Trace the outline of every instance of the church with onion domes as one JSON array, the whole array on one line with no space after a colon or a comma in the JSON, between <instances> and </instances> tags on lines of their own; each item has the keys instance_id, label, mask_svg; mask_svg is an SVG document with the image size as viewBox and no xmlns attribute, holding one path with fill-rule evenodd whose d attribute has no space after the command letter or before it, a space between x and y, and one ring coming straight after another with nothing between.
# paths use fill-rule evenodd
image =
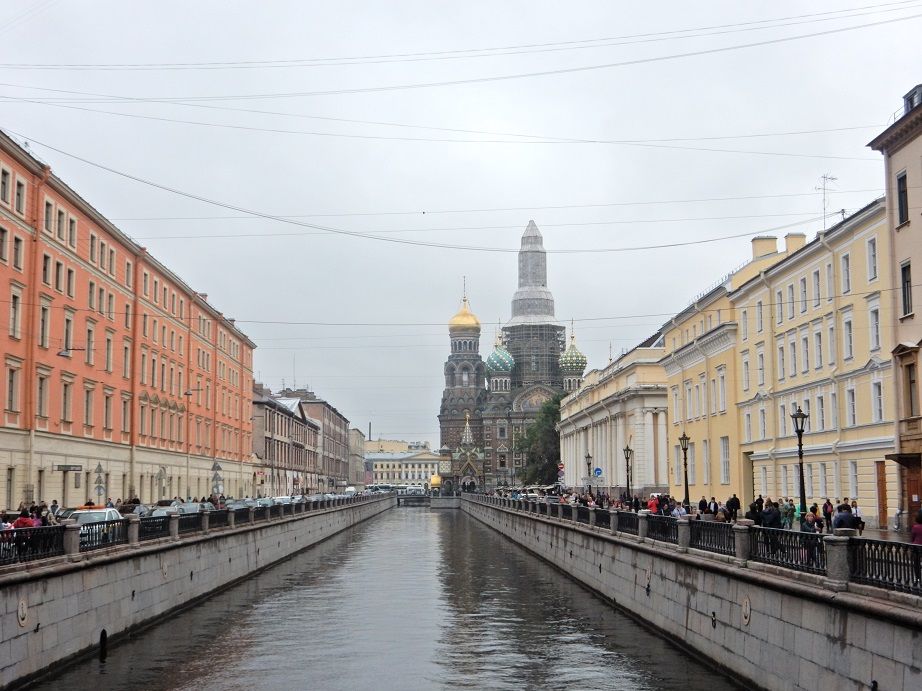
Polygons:
<instances>
[{"instance_id":1,"label":"church with onion domes","mask_svg":"<svg viewBox=\"0 0 922 691\"><path fill-rule=\"evenodd\" d=\"M447 492L458 490L478 491L519 484L519 473L524 467L526 457L515 449L517 443L544 403L557 395L578 389L587 365L587 358L578 350L573 333L567 347L566 329L555 317L554 298L547 284L547 257L540 230L531 220L524 231L518 256L518 287L512 298L510 320L496 332L492 351L484 362L480 354L481 323L473 312L465 290L458 312L448 322L450 353L444 367L445 384L439 414L442 488Z\"/></svg>"}]
</instances>

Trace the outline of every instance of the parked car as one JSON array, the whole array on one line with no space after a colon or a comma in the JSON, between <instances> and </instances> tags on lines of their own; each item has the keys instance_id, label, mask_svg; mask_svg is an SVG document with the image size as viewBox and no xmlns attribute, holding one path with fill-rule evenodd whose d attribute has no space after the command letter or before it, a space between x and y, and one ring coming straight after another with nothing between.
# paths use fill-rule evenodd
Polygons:
<instances>
[{"instance_id":1,"label":"parked car","mask_svg":"<svg viewBox=\"0 0 922 691\"><path fill-rule=\"evenodd\" d=\"M149 515L153 509L153 507L143 504L122 504L116 508L123 517L132 514L138 515L140 517L144 517Z\"/></svg>"},{"instance_id":2,"label":"parked car","mask_svg":"<svg viewBox=\"0 0 922 691\"><path fill-rule=\"evenodd\" d=\"M289 496L280 496L272 498L276 504L291 504L293 499Z\"/></svg>"},{"instance_id":3,"label":"parked car","mask_svg":"<svg viewBox=\"0 0 922 691\"><path fill-rule=\"evenodd\" d=\"M114 508L99 507L74 509L67 517L76 520L77 524L82 526L87 524L105 521L118 520L122 519L122 515Z\"/></svg>"},{"instance_id":4,"label":"parked car","mask_svg":"<svg viewBox=\"0 0 922 691\"><path fill-rule=\"evenodd\" d=\"M182 513L179 507L165 506L167 507L161 506L153 509L150 517L159 517L168 516L174 514L180 514Z\"/></svg>"}]
</instances>

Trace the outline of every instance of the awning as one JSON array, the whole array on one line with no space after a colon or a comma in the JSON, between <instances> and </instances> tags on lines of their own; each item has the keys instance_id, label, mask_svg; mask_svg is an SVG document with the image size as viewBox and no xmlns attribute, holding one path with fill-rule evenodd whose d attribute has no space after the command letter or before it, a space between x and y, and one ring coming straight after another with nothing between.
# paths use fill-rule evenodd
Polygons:
<instances>
[{"instance_id":1,"label":"awning","mask_svg":"<svg viewBox=\"0 0 922 691\"><path fill-rule=\"evenodd\" d=\"M922 454L918 453L895 453L891 454L886 454L885 458L896 462L906 467L914 467L920 465L922 462Z\"/></svg>"}]
</instances>

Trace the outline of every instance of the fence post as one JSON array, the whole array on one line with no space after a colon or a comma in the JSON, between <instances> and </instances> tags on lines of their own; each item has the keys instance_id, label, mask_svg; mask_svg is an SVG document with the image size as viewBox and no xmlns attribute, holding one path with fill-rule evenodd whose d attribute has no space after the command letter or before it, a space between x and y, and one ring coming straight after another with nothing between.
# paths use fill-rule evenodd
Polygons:
<instances>
[{"instance_id":1,"label":"fence post","mask_svg":"<svg viewBox=\"0 0 922 691\"><path fill-rule=\"evenodd\" d=\"M648 531L648 518L651 513L651 510L642 510L638 512L638 539L642 541L646 538Z\"/></svg>"},{"instance_id":2,"label":"fence post","mask_svg":"<svg viewBox=\"0 0 922 691\"><path fill-rule=\"evenodd\" d=\"M846 589L849 580L848 547L851 536L855 535L857 531L853 529L834 529L834 535L823 537L825 547L826 559L826 573L827 579L824 586L834 591L841 591Z\"/></svg>"},{"instance_id":3,"label":"fence post","mask_svg":"<svg viewBox=\"0 0 922 691\"><path fill-rule=\"evenodd\" d=\"M592 527L596 525L596 508L589 508L589 526Z\"/></svg>"},{"instance_id":4,"label":"fence post","mask_svg":"<svg viewBox=\"0 0 922 691\"><path fill-rule=\"evenodd\" d=\"M690 521L687 516L678 519L677 524L677 543L679 552L687 552L690 545Z\"/></svg>"},{"instance_id":5,"label":"fence post","mask_svg":"<svg viewBox=\"0 0 922 691\"><path fill-rule=\"evenodd\" d=\"M179 540L179 513L173 513L169 515L169 535L172 540Z\"/></svg>"},{"instance_id":6,"label":"fence post","mask_svg":"<svg viewBox=\"0 0 922 691\"><path fill-rule=\"evenodd\" d=\"M255 507L251 506L249 508L249 521L251 524L255 523Z\"/></svg>"},{"instance_id":7,"label":"fence post","mask_svg":"<svg viewBox=\"0 0 922 691\"><path fill-rule=\"evenodd\" d=\"M64 525L64 549L65 555L79 555L80 551L80 526L74 522L74 523Z\"/></svg>"},{"instance_id":8,"label":"fence post","mask_svg":"<svg viewBox=\"0 0 922 691\"><path fill-rule=\"evenodd\" d=\"M615 535L618 531L618 518L620 511L616 509L612 509L610 512L610 532Z\"/></svg>"},{"instance_id":9,"label":"fence post","mask_svg":"<svg viewBox=\"0 0 922 691\"><path fill-rule=\"evenodd\" d=\"M130 514L127 516L128 522L127 530L128 538L128 544L132 546L138 546L140 543L139 527L140 529L140 517L136 514Z\"/></svg>"},{"instance_id":10,"label":"fence post","mask_svg":"<svg viewBox=\"0 0 922 691\"><path fill-rule=\"evenodd\" d=\"M202 533L207 534L209 530L210 518L210 512L211 511L207 510L202 511L201 528Z\"/></svg>"},{"instance_id":11,"label":"fence post","mask_svg":"<svg viewBox=\"0 0 922 691\"><path fill-rule=\"evenodd\" d=\"M227 510L227 525L230 529L235 527L235 510Z\"/></svg>"},{"instance_id":12,"label":"fence post","mask_svg":"<svg viewBox=\"0 0 922 691\"><path fill-rule=\"evenodd\" d=\"M571 506L571 519L573 523L578 523L579 517L579 505L578 503Z\"/></svg>"},{"instance_id":13,"label":"fence post","mask_svg":"<svg viewBox=\"0 0 922 691\"><path fill-rule=\"evenodd\" d=\"M752 535L750 528L755 522L749 519L738 519L736 524L733 526L735 546L735 554L734 563L739 566L746 566L750 556Z\"/></svg>"},{"instance_id":14,"label":"fence post","mask_svg":"<svg viewBox=\"0 0 922 691\"><path fill-rule=\"evenodd\" d=\"M563 505L562 503L558 501L557 508L557 518L562 520L563 518Z\"/></svg>"}]
</instances>

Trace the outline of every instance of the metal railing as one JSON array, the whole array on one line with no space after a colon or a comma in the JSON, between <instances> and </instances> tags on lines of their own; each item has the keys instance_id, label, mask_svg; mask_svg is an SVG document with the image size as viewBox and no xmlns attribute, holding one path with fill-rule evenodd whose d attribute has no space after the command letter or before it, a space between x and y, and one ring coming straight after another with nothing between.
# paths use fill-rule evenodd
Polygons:
<instances>
[{"instance_id":1,"label":"metal railing","mask_svg":"<svg viewBox=\"0 0 922 691\"><path fill-rule=\"evenodd\" d=\"M128 519L117 519L119 520L103 521L84 524L80 526L80 552L90 551L120 544L128 544Z\"/></svg>"},{"instance_id":2,"label":"metal railing","mask_svg":"<svg viewBox=\"0 0 922 691\"><path fill-rule=\"evenodd\" d=\"M609 511L605 509L595 509L595 521L596 525L603 528L610 529L611 523L610 521L611 515Z\"/></svg>"},{"instance_id":3,"label":"metal railing","mask_svg":"<svg viewBox=\"0 0 922 691\"><path fill-rule=\"evenodd\" d=\"M45 527L12 529L0 531L0 565L6 565L38 559L64 555L64 526L48 526Z\"/></svg>"},{"instance_id":4,"label":"metal railing","mask_svg":"<svg viewBox=\"0 0 922 691\"><path fill-rule=\"evenodd\" d=\"M235 522L235 526L237 526L249 522L249 518L250 510L248 506L243 508L239 508L234 510Z\"/></svg>"},{"instance_id":5,"label":"metal railing","mask_svg":"<svg viewBox=\"0 0 922 691\"><path fill-rule=\"evenodd\" d=\"M268 507L264 506L259 506L254 509L254 519L258 521L259 520L266 520L268 516Z\"/></svg>"},{"instance_id":6,"label":"metal railing","mask_svg":"<svg viewBox=\"0 0 922 691\"><path fill-rule=\"evenodd\" d=\"M209 512L209 529L228 526L228 510L223 509Z\"/></svg>"},{"instance_id":7,"label":"metal railing","mask_svg":"<svg viewBox=\"0 0 922 691\"><path fill-rule=\"evenodd\" d=\"M572 508L577 512L576 517L577 522L589 524L589 518L590 510L587 506L578 505Z\"/></svg>"},{"instance_id":8,"label":"metal railing","mask_svg":"<svg viewBox=\"0 0 922 691\"><path fill-rule=\"evenodd\" d=\"M647 537L653 540L676 544L678 543L678 519L671 517L650 514L647 518L648 524L647 533Z\"/></svg>"},{"instance_id":9,"label":"metal railing","mask_svg":"<svg viewBox=\"0 0 922 691\"><path fill-rule=\"evenodd\" d=\"M169 537L169 530L170 516L152 516L150 517L142 517L139 521L139 537L140 541Z\"/></svg>"},{"instance_id":10,"label":"metal railing","mask_svg":"<svg viewBox=\"0 0 922 691\"><path fill-rule=\"evenodd\" d=\"M637 513L624 511L618 511L617 524L618 531L634 535L637 535L639 531L639 517Z\"/></svg>"},{"instance_id":11,"label":"metal railing","mask_svg":"<svg viewBox=\"0 0 922 691\"><path fill-rule=\"evenodd\" d=\"M770 528L753 527L750 530L750 556L752 560L784 567L789 569L811 573L825 574L826 566L825 544L821 534Z\"/></svg>"},{"instance_id":12,"label":"metal railing","mask_svg":"<svg viewBox=\"0 0 922 691\"><path fill-rule=\"evenodd\" d=\"M697 520L690 520L689 524L690 528L690 547L731 556L735 556L735 537L732 524L711 521Z\"/></svg>"},{"instance_id":13,"label":"metal railing","mask_svg":"<svg viewBox=\"0 0 922 691\"><path fill-rule=\"evenodd\" d=\"M202 513L192 513L188 514L179 514L179 521L178 530L180 534L183 534L202 530Z\"/></svg>"},{"instance_id":14,"label":"metal railing","mask_svg":"<svg viewBox=\"0 0 922 691\"><path fill-rule=\"evenodd\" d=\"M857 582L899 591L922 595L922 545L851 538L848 547L848 557L850 579Z\"/></svg>"}]
</instances>

